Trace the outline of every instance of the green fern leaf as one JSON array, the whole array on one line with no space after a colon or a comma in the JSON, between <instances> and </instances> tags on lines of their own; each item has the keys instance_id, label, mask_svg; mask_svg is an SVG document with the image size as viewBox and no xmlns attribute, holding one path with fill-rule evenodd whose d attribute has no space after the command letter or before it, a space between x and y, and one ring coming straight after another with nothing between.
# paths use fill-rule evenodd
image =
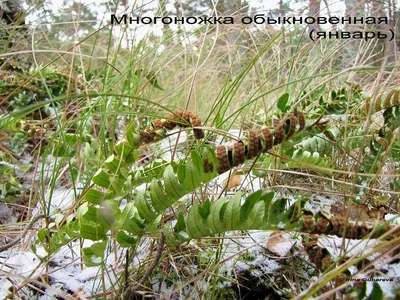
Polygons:
<instances>
[{"instance_id":1,"label":"green fern leaf","mask_svg":"<svg viewBox=\"0 0 400 300\"><path fill-rule=\"evenodd\" d=\"M154 179L153 179L151 184L150 197L152 201L154 209L158 212L160 213L164 211L169 207L168 202L168 198L166 194L164 193L163 188L161 184L158 180Z\"/></svg>"},{"instance_id":2,"label":"green fern leaf","mask_svg":"<svg viewBox=\"0 0 400 300\"><path fill-rule=\"evenodd\" d=\"M113 198L112 197L112 195L113 194L100 191L93 188L90 188L85 194L85 200L90 203L94 204L101 205L104 200Z\"/></svg>"},{"instance_id":3,"label":"green fern leaf","mask_svg":"<svg viewBox=\"0 0 400 300\"><path fill-rule=\"evenodd\" d=\"M197 199L194 204L187 217L186 222L187 232L190 237L194 238L198 238L203 236L207 236L211 234L210 230L209 230L205 221L201 216L199 212L199 207Z\"/></svg>"},{"instance_id":4,"label":"green fern leaf","mask_svg":"<svg viewBox=\"0 0 400 300\"><path fill-rule=\"evenodd\" d=\"M286 206L287 202L287 199L278 199L270 204L268 210L267 218L265 224L269 229L272 226L278 226L278 228L282 227L284 224L282 218L281 220L282 215L285 211Z\"/></svg>"},{"instance_id":5,"label":"green fern leaf","mask_svg":"<svg viewBox=\"0 0 400 300\"><path fill-rule=\"evenodd\" d=\"M223 232L225 227L223 222L222 219L223 213L225 210L228 203L227 202L228 198L220 198L211 205L210 209L210 213L207 219L206 223L213 233L216 233Z\"/></svg>"},{"instance_id":6,"label":"green fern leaf","mask_svg":"<svg viewBox=\"0 0 400 300\"><path fill-rule=\"evenodd\" d=\"M260 198L262 194L262 191L260 190L257 191L251 194L246 198L245 202L242 206L240 216L240 222L245 222L254 206L257 201L259 201Z\"/></svg>"},{"instance_id":7,"label":"green fern leaf","mask_svg":"<svg viewBox=\"0 0 400 300\"><path fill-rule=\"evenodd\" d=\"M201 173L200 169L197 169L192 161L188 161L185 165L185 177L184 181L185 187L187 190L192 191L199 187L201 184L200 171Z\"/></svg>"},{"instance_id":8,"label":"green fern leaf","mask_svg":"<svg viewBox=\"0 0 400 300\"><path fill-rule=\"evenodd\" d=\"M111 227L110 220L106 217L106 213L104 208L101 208L90 205L87 204L89 203L84 203L83 205L79 207L77 214L78 217L81 221L81 223L93 223L98 225L102 227L104 232L107 232Z\"/></svg>"},{"instance_id":9,"label":"green fern leaf","mask_svg":"<svg viewBox=\"0 0 400 300\"><path fill-rule=\"evenodd\" d=\"M259 198L257 202L256 202L248 215L247 219L242 223L242 230L253 229L262 228L265 209L265 202L261 200Z\"/></svg>"},{"instance_id":10,"label":"green fern leaf","mask_svg":"<svg viewBox=\"0 0 400 300\"><path fill-rule=\"evenodd\" d=\"M199 175L201 182L203 182L203 175L205 172L203 171L202 160L201 156L195 151L193 149L191 152L192 165L193 164Z\"/></svg>"},{"instance_id":11,"label":"green fern leaf","mask_svg":"<svg viewBox=\"0 0 400 300\"><path fill-rule=\"evenodd\" d=\"M223 219L224 221L225 226L224 231L231 230L239 229L240 227L240 205L242 197L242 193L238 191L228 202L228 204L224 213Z\"/></svg>"},{"instance_id":12,"label":"green fern leaf","mask_svg":"<svg viewBox=\"0 0 400 300\"><path fill-rule=\"evenodd\" d=\"M86 266L88 267L97 266L102 264L104 259L104 254L107 244L107 240L101 242L92 244L90 247L82 248L82 257Z\"/></svg>"},{"instance_id":13,"label":"green fern leaf","mask_svg":"<svg viewBox=\"0 0 400 300\"><path fill-rule=\"evenodd\" d=\"M94 241L100 240L104 240L108 237L107 236L106 234L108 230L105 230L101 225L93 223L81 223L80 226L79 231L80 237L84 239L88 239Z\"/></svg>"},{"instance_id":14,"label":"green fern leaf","mask_svg":"<svg viewBox=\"0 0 400 300\"><path fill-rule=\"evenodd\" d=\"M92 181L97 185L104 188L109 188L111 184L110 174L106 173L101 167L95 174L92 178Z\"/></svg>"},{"instance_id":15,"label":"green fern leaf","mask_svg":"<svg viewBox=\"0 0 400 300\"><path fill-rule=\"evenodd\" d=\"M121 247L131 247L136 245L137 241L137 239L127 234L125 231L121 230L117 233L116 239L118 243Z\"/></svg>"},{"instance_id":16,"label":"green fern leaf","mask_svg":"<svg viewBox=\"0 0 400 300\"><path fill-rule=\"evenodd\" d=\"M263 200L261 198L262 192L263 191L259 190L253 193L246 198L245 202L242 206L240 210L240 222L242 230L248 229L255 228L262 224L265 209L265 205Z\"/></svg>"},{"instance_id":17,"label":"green fern leaf","mask_svg":"<svg viewBox=\"0 0 400 300\"><path fill-rule=\"evenodd\" d=\"M183 188L179 183L176 177L172 166L170 165L165 168L165 169L163 177L164 177L164 181L166 192L171 198L175 200L175 201L179 199L187 193L186 189Z\"/></svg>"},{"instance_id":18,"label":"green fern leaf","mask_svg":"<svg viewBox=\"0 0 400 300\"><path fill-rule=\"evenodd\" d=\"M148 222L151 222L156 219L157 216L155 212L152 210L143 193L137 193L135 199L135 204L137 209L140 216Z\"/></svg>"},{"instance_id":19,"label":"green fern leaf","mask_svg":"<svg viewBox=\"0 0 400 300\"><path fill-rule=\"evenodd\" d=\"M179 212L176 225L174 227L174 231L177 233L184 231L186 229L186 225L184 216L182 212Z\"/></svg>"}]
</instances>

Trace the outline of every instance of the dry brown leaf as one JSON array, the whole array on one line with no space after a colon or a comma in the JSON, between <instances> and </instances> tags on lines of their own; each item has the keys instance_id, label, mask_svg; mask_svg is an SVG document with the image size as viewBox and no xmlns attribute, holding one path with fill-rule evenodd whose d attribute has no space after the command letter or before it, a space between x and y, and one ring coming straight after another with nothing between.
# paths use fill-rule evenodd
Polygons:
<instances>
[{"instance_id":1,"label":"dry brown leaf","mask_svg":"<svg viewBox=\"0 0 400 300\"><path fill-rule=\"evenodd\" d=\"M242 175L233 174L233 175L228 178L223 182L223 186L227 186L227 190L230 190L241 185L242 179ZM230 180L229 181L229 182L226 181Z\"/></svg>"},{"instance_id":2,"label":"dry brown leaf","mask_svg":"<svg viewBox=\"0 0 400 300\"><path fill-rule=\"evenodd\" d=\"M269 251L281 257L286 256L287 254L291 249L293 245L293 242L292 242L287 234L278 231L272 233L267 241L267 242L266 246Z\"/></svg>"}]
</instances>

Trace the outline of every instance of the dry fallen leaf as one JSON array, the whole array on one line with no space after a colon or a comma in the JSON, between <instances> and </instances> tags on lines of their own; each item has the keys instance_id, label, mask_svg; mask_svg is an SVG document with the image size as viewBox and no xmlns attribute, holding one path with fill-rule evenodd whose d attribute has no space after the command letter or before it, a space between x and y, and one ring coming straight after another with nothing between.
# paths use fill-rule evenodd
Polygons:
<instances>
[{"instance_id":1,"label":"dry fallen leaf","mask_svg":"<svg viewBox=\"0 0 400 300\"><path fill-rule=\"evenodd\" d=\"M272 233L267 241L266 245L268 250L273 253L281 257L286 256L287 254L291 249L293 245L293 243L290 239L289 235L278 231Z\"/></svg>"},{"instance_id":2,"label":"dry fallen leaf","mask_svg":"<svg viewBox=\"0 0 400 300\"><path fill-rule=\"evenodd\" d=\"M226 186L227 186L227 190L230 190L241 185L242 179L242 175L233 174L233 175L226 179L223 183L224 188ZM229 181L229 182L226 181L230 180Z\"/></svg>"}]
</instances>

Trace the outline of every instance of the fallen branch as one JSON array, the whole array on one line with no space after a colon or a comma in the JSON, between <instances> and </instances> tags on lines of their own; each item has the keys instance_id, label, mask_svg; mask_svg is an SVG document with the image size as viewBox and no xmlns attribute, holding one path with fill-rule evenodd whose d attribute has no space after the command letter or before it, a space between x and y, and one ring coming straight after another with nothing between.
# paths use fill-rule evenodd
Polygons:
<instances>
[{"instance_id":1,"label":"fallen branch","mask_svg":"<svg viewBox=\"0 0 400 300\"><path fill-rule=\"evenodd\" d=\"M154 270L157 266L161 258L165 242L165 237L164 233L161 233L159 241L157 247L156 251L155 256L151 264L146 270L143 276L137 285L129 287L127 289L124 294L125 298L130 299L129 296L139 289L140 286L143 286L146 281L153 272Z\"/></svg>"}]
</instances>

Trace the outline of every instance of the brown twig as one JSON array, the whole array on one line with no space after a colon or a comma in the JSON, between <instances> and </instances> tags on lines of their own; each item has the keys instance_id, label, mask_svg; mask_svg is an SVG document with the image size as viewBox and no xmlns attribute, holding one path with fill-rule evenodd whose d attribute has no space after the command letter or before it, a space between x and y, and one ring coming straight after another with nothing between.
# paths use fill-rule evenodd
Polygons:
<instances>
[{"instance_id":1,"label":"brown twig","mask_svg":"<svg viewBox=\"0 0 400 300\"><path fill-rule=\"evenodd\" d=\"M129 300L129 296L139 289L140 286L143 286L147 279L150 277L154 270L157 266L161 258L164 247L165 241L165 234L161 233L154 258L151 264L146 270L141 279L138 283L137 285L129 287L125 292L124 295Z\"/></svg>"},{"instance_id":2,"label":"brown twig","mask_svg":"<svg viewBox=\"0 0 400 300\"><path fill-rule=\"evenodd\" d=\"M0 246L0 252L1 252L17 244L27 233L32 227L36 221L37 222L40 219L44 217L44 215L43 214L39 214L32 218L31 220L24 230L21 235L13 240L9 243L2 246Z\"/></svg>"}]
</instances>

